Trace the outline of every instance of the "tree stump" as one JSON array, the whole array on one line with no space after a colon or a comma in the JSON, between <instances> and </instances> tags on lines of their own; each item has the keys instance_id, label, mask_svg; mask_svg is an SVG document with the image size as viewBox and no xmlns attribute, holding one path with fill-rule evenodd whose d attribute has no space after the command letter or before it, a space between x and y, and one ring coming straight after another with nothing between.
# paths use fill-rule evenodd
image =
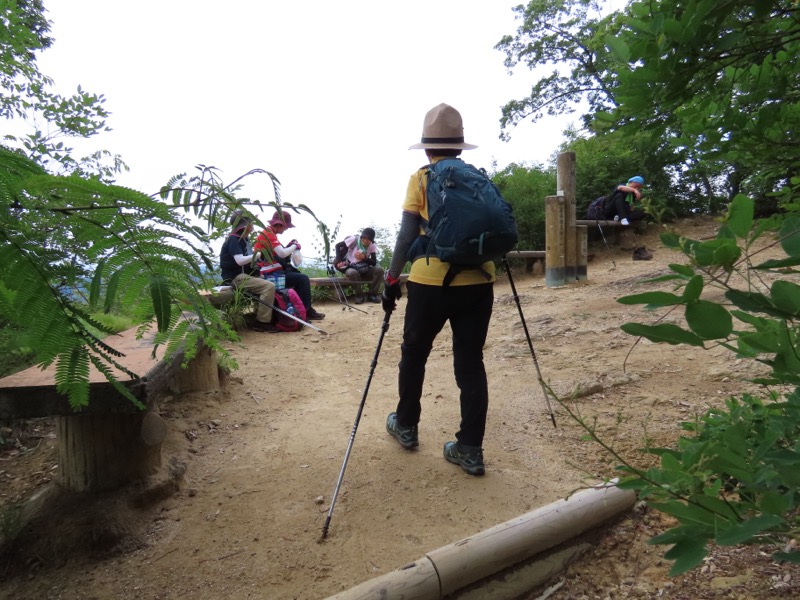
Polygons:
<instances>
[{"instance_id":1,"label":"tree stump","mask_svg":"<svg viewBox=\"0 0 800 600\"><path fill-rule=\"evenodd\" d=\"M220 387L219 372L216 353L204 346L198 352L194 359L192 359L186 368L181 368L179 364L175 366L170 376L168 386L173 393L178 394L200 391L218 391Z\"/></svg>"},{"instance_id":2,"label":"tree stump","mask_svg":"<svg viewBox=\"0 0 800 600\"><path fill-rule=\"evenodd\" d=\"M161 446L166 434L166 424L156 412L101 412L95 406L92 413L79 415L62 415L56 417L58 447L59 483L68 490L79 492L95 492L112 490L142 479L157 472L161 465ZM216 391L221 388L216 353L203 347L185 369L179 360L174 361L162 377L154 376L148 380L148 394L163 386L167 386L174 394L201 391Z\"/></svg>"},{"instance_id":3,"label":"tree stump","mask_svg":"<svg viewBox=\"0 0 800 600\"><path fill-rule=\"evenodd\" d=\"M66 489L78 492L98 492L116 489L136 480L141 479L157 471L161 464L161 445L166 433L165 426L160 434L156 422L164 420L154 413L100 413L56 417L56 433L58 450L59 482Z\"/></svg>"}]
</instances>

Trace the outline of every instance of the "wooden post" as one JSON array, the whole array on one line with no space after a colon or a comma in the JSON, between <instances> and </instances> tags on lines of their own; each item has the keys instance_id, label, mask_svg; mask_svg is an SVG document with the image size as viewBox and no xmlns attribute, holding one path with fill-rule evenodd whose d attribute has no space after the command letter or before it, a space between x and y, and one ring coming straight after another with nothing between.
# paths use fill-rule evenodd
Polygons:
<instances>
[{"instance_id":1,"label":"wooden post","mask_svg":"<svg viewBox=\"0 0 800 600\"><path fill-rule=\"evenodd\" d=\"M585 225L580 225L576 227L577 264L576 275L576 279L580 281L588 280L588 227Z\"/></svg>"},{"instance_id":2,"label":"wooden post","mask_svg":"<svg viewBox=\"0 0 800 600\"><path fill-rule=\"evenodd\" d=\"M563 196L547 196L546 201L546 246L545 271L546 287L555 287L565 285L565 277L564 200Z\"/></svg>"},{"instance_id":3,"label":"wooden post","mask_svg":"<svg viewBox=\"0 0 800 600\"><path fill-rule=\"evenodd\" d=\"M564 270L566 283L577 280L577 270L576 219L576 156L574 152L565 152L558 155L557 164L557 194L564 197L564 226L565 260Z\"/></svg>"}]
</instances>

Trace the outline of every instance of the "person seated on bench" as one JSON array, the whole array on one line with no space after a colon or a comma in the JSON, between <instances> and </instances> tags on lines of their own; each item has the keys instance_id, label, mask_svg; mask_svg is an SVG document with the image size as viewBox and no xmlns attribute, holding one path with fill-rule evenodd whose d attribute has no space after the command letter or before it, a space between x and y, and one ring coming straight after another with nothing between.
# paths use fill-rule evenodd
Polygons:
<instances>
[{"instance_id":1,"label":"person seated on bench","mask_svg":"<svg viewBox=\"0 0 800 600\"><path fill-rule=\"evenodd\" d=\"M373 303L381 303L380 297L384 274L383 268L377 265L377 247L375 243L375 230L368 227L361 232L360 236L353 235L336 244L335 248L336 256L334 262L336 269L345 274L348 280L355 283L362 282L369 282L368 289L368 300ZM365 301L361 285L356 285L357 293L354 303L361 304Z\"/></svg>"},{"instance_id":2,"label":"person seated on bench","mask_svg":"<svg viewBox=\"0 0 800 600\"><path fill-rule=\"evenodd\" d=\"M309 320L323 320L326 315L317 311L312 307L311 289L309 277L292 266L288 259L295 250L299 250L302 246L294 239L285 247L276 236L295 226L291 223L291 215L284 210L281 215L277 210L269 222L269 226L258 235L254 248L254 252L260 252L265 260L275 259L283 265L285 276L286 287L296 290L306 309L306 315Z\"/></svg>"},{"instance_id":3,"label":"person seated on bench","mask_svg":"<svg viewBox=\"0 0 800 600\"><path fill-rule=\"evenodd\" d=\"M640 176L635 176L630 178L626 184L617 186L613 192L607 196L604 202L604 217L608 220L618 220L622 226L628 226L630 222L643 219L645 215L644 210L640 207L636 206L635 202L641 199L641 190L644 184L644 179Z\"/></svg>"},{"instance_id":4,"label":"person seated on bench","mask_svg":"<svg viewBox=\"0 0 800 600\"><path fill-rule=\"evenodd\" d=\"M255 265L253 253L248 237L253 230L253 225L249 216L237 211L233 215L231 221L233 228L223 245L220 252L220 265L224 285L230 285L258 296L256 320L249 328L264 332L277 332L275 326L271 324L273 312L271 307L274 303L275 293L275 285L260 276L260 269Z\"/></svg>"}]
</instances>

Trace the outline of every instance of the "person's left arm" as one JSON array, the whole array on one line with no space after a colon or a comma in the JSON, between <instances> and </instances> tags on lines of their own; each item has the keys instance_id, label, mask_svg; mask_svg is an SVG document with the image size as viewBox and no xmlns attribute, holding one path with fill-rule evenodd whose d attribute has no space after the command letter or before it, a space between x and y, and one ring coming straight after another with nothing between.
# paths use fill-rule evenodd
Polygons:
<instances>
[{"instance_id":1,"label":"person's left arm","mask_svg":"<svg viewBox=\"0 0 800 600\"><path fill-rule=\"evenodd\" d=\"M372 267L376 266L377 262L377 247L374 243L369 246L368 251L368 255L365 260Z\"/></svg>"}]
</instances>

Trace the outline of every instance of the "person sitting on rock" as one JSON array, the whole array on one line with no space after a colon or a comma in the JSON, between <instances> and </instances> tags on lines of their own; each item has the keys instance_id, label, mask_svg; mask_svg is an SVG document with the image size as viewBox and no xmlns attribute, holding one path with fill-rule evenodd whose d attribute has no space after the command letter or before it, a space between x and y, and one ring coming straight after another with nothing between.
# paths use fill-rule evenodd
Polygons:
<instances>
[{"instance_id":1,"label":"person sitting on rock","mask_svg":"<svg viewBox=\"0 0 800 600\"><path fill-rule=\"evenodd\" d=\"M384 269L377 265L377 247L375 243L375 230L368 227L361 232L360 236L353 235L346 238L335 246L336 257L334 261L335 266L340 272L344 273L349 281L356 283L357 294L355 298L355 304L362 304L365 300L360 282L369 282L367 297L371 303L381 303L380 295L384 276Z\"/></svg>"}]
</instances>

